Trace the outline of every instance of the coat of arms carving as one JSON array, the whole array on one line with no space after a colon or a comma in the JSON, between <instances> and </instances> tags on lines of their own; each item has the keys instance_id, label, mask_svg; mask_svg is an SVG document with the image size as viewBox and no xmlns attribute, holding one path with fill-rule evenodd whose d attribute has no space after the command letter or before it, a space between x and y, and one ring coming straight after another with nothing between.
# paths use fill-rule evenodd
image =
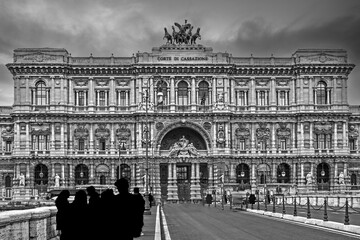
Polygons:
<instances>
[{"instance_id":1,"label":"coat of arms carving","mask_svg":"<svg viewBox=\"0 0 360 240\"><path fill-rule=\"evenodd\" d=\"M105 124L99 124L99 129L98 127L95 131L95 134L96 138L101 139L99 138L108 139L110 136L110 130L106 128Z\"/></svg>"},{"instance_id":2,"label":"coat of arms carving","mask_svg":"<svg viewBox=\"0 0 360 240\"><path fill-rule=\"evenodd\" d=\"M11 126L8 126L2 131L1 136L3 139L3 141L13 141L14 137L14 132Z\"/></svg>"},{"instance_id":3,"label":"coat of arms carving","mask_svg":"<svg viewBox=\"0 0 360 240\"><path fill-rule=\"evenodd\" d=\"M127 128L126 127L125 125L121 125L119 129L116 130L116 135L118 140L121 141L128 141L130 139L131 135L131 130Z\"/></svg>"},{"instance_id":4,"label":"coat of arms carving","mask_svg":"<svg viewBox=\"0 0 360 240\"><path fill-rule=\"evenodd\" d=\"M198 154L197 150L194 146L192 142L191 144L188 139L185 138L185 136L181 136L183 137L181 138L170 147L169 157L188 157L197 156Z\"/></svg>"},{"instance_id":5,"label":"coat of arms carving","mask_svg":"<svg viewBox=\"0 0 360 240\"><path fill-rule=\"evenodd\" d=\"M357 139L359 137L359 133L357 129L356 129L354 125L350 125L349 128L349 132L348 134L350 139Z\"/></svg>"},{"instance_id":6,"label":"coat of arms carving","mask_svg":"<svg viewBox=\"0 0 360 240\"><path fill-rule=\"evenodd\" d=\"M87 128L86 129L84 125L78 125L78 126L74 131L74 138L77 139L87 139L89 135L89 132Z\"/></svg>"}]
</instances>

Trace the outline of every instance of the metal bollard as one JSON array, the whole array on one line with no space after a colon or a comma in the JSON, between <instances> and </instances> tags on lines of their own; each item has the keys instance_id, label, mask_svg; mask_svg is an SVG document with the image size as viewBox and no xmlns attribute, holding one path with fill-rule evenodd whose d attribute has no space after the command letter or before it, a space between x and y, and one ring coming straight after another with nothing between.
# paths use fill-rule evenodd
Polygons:
<instances>
[{"instance_id":1,"label":"metal bollard","mask_svg":"<svg viewBox=\"0 0 360 240\"><path fill-rule=\"evenodd\" d=\"M284 194L282 199L283 207L282 213L285 214L286 213L285 206L285 199Z\"/></svg>"},{"instance_id":2,"label":"metal bollard","mask_svg":"<svg viewBox=\"0 0 360 240\"><path fill-rule=\"evenodd\" d=\"M277 212L276 211L275 206L275 196L273 196L273 213Z\"/></svg>"},{"instance_id":3,"label":"metal bollard","mask_svg":"<svg viewBox=\"0 0 360 240\"><path fill-rule=\"evenodd\" d=\"M310 207L310 201L308 196L307 199L307 218L310 219L311 218Z\"/></svg>"},{"instance_id":4,"label":"metal bollard","mask_svg":"<svg viewBox=\"0 0 360 240\"><path fill-rule=\"evenodd\" d=\"M293 216L297 216L297 209L296 202L296 198L295 196L294 203L294 211Z\"/></svg>"},{"instance_id":5,"label":"metal bollard","mask_svg":"<svg viewBox=\"0 0 360 240\"><path fill-rule=\"evenodd\" d=\"M327 200L325 197L324 202L324 216L323 221L328 221L327 206Z\"/></svg>"},{"instance_id":6,"label":"metal bollard","mask_svg":"<svg viewBox=\"0 0 360 240\"><path fill-rule=\"evenodd\" d=\"M260 205L259 204L260 200L259 195L259 191L257 195L258 195L257 201L258 199L257 206L257 210L260 210Z\"/></svg>"},{"instance_id":7,"label":"metal bollard","mask_svg":"<svg viewBox=\"0 0 360 240\"><path fill-rule=\"evenodd\" d=\"M264 206L264 211L267 211L267 194L264 200L265 208Z\"/></svg>"},{"instance_id":8,"label":"metal bollard","mask_svg":"<svg viewBox=\"0 0 360 240\"><path fill-rule=\"evenodd\" d=\"M232 198L232 194L229 195L230 206L230 210L232 210L232 205L233 199Z\"/></svg>"},{"instance_id":9,"label":"metal bollard","mask_svg":"<svg viewBox=\"0 0 360 240\"><path fill-rule=\"evenodd\" d=\"M348 200L346 197L345 206L345 216L344 225L349 225L350 224L349 221L348 206Z\"/></svg>"}]
</instances>

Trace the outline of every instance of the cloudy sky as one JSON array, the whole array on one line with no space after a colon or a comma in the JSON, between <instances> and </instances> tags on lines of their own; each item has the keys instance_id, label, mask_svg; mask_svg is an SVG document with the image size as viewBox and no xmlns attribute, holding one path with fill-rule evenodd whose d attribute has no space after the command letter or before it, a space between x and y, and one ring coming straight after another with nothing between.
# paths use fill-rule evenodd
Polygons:
<instances>
[{"instance_id":1,"label":"cloudy sky","mask_svg":"<svg viewBox=\"0 0 360 240\"><path fill-rule=\"evenodd\" d=\"M174 22L183 23L186 18L194 27L201 27L202 40L197 42L213 48L215 52L230 52L234 56L245 57L250 55L266 57L271 55L288 57L299 48L340 48L348 51L349 62L357 65L350 76L348 86L349 104L360 105L360 0L192 0L61 0L0 0L0 106L10 106L13 102L13 79L4 64L12 62L13 50L17 48L44 47L65 48L74 56L106 56L130 56L138 51L150 51L153 46L163 45L164 26L170 29Z\"/></svg>"}]
</instances>

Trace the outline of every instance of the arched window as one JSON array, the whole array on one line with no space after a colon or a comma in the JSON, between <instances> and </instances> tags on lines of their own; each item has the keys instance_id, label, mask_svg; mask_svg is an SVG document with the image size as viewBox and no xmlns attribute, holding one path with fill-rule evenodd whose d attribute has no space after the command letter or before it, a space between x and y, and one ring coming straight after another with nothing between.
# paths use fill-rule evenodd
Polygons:
<instances>
[{"instance_id":1,"label":"arched window","mask_svg":"<svg viewBox=\"0 0 360 240\"><path fill-rule=\"evenodd\" d=\"M317 167L317 178L318 190L329 190L330 178L330 169L328 164L323 162L324 163L320 163Z\"/></svg>"},{"instance_id":2,"label":"arched window","mask_svg":"<svg viewBox=\"0 0 360 240\"><path fill-rule=\"evenodd\" d=\"M88 171L88 167L86 165L82 164L78 165L77 165L75 169L75 184L78 185L83 185L88 184L89 178Z\"/></svg>"},{"instance_id":3,"label":"arched window","mask_svg":"<svg viewBox=\"0 0 360 240\"><path fill-rule=\"evenodd\" d=\"M43 164L38 164L35 168L35 184L38 185L47 185L48 183L48 168Z\"/></svg>"},{"instance_id":4,"label":"arched window","mask_svg":"<svg viewBox=\"0 0 360 240\"><path fill-rule=\"evenodd\" d=\"M181 81L178 85L178 105L180 105L184 106L188 105L188 85L185 81Z\"/></svg>"},{"instance_id":5,"label":"arched window","mask_svg":"<svg viewBox=\"0 0 360 240\"><path fill-rule=\"evenodd\" d=\"M130 183L131 177L131 169L129 165L125 164L121 164L120 167L120 176L119 173L119 167L117 167L117 173L118 179L121 178L126 178Z\"/></svg>"},{"instance_id":6,"label":"arched window","mask_svg":"<svg viewBox=\"0 0 360 240\"><path fill-rule=\"evenodd\" d=\"M242 164L237 165L236 170L236 182L240 184L241 185L246 185L250 183L250 169L248 165L244 163L240 163ZM243 189L245 189L245 186L239 186Z\"/></svg>"},{"instance_id":7,"label":"arched window","mask_svg":"<svg viewBox=\"0 0 360 240\"><path fill-rule=\"evenodd\" d=\"M167 84L166 82L161 80L161 81L158 82L156 86L156 99L157 105L166 105L168 104L167 99Z\"/></svg>"},{"instance_id":8,"label":"arched window","mask_svg":"<svg viewBox=\"0 0 360 240\"><path fill-rule=\"evenodd\" d=\"M12 185L12 181L11 176L7 175L5 178L5 186L6 188L10 188Z\"/></svg>"},{"instance_id":9,"label":"arched window","mask_svg":"<svg viewBox=\"0 0 360 240\"><path fill-rule=\"evenodd\" d=\"M277 182L280 183L290 183L290 169L289 165L285 163L280 163L282 164L278 165L277 172Z\"/></svg>"},{"instance_id":10,"label":"arched window","mask_svg":"<svg viewBox=\"0 0 360 240\"><path fill-rule=\"evenodd\" d=\"M45 81L39 81L36 85L36 93L35 91L36 96L35 97L36 101L36 105L47 105L48 103L47 99L48 99L47 93L46 86L44 82Z\"/></svg>"},{"instance_id":11,"label":"arched window","mask_svg":"<svg viewBox=\"0 0 360 240\"><path fill-rule=\"evenodd\" d=\"M84 151L85 145L84 139L80 138L79 140L78 138L78 150L80 151Z\"/></svg>"},{"instance_id":12,"label":"arched window","mask_svg":"<svg viewBox=\"0 0 360 240\"><path fill-rule=\"evenodd\" d=\"M100 178L100 185L106 185L106 177L103 175L101 175Z\"/></svg>"},{"instance_id":13,"label":"arched window","mask_svg":"<svg viewBox=\"0 0 360 240\"><path fill-rule=\"evenodd\" d=\"M328 104L327 93L327 86L325 82L321 81L318 83L315 93L316 91L316 104Z\"/></svg>"},{"instance_id":14,"label":"arched window","mask_svg":"<svg viewBox=\"0 0 360 240\"><path fill-rule=\"evenodd\" d=\"M209 103L209 85L206 81L202 81L199 83L198 102L201 105L208 105Z\"/></svg>"}]
</instances>

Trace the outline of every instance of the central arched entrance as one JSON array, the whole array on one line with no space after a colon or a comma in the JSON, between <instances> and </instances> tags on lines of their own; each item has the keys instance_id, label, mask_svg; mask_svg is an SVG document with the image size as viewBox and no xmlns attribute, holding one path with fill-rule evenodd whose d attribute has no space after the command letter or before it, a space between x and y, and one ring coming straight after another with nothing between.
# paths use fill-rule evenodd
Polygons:
<instances>
[{"instance_id":1,"label":"central arched entrance","mask_svg":"<svg viewBox=\"0 0 360 240\"><path fill-rule=\"evenodd\" d=\"M160 175L161 195L163 199L167 196L167 200L178 201L182 202L197 201L201 200L202 194L205 193L208 188L208 164L203 162L200 163L199 156L206 156L207 148L208 145L203 136L205 134L191 127L176 124L173 126L179 126L173 128L164 134L159 144L159 148L161 155L166 156L171 159L170 163L161 163L160 168Z\"/></svg>"}]
</instances>

